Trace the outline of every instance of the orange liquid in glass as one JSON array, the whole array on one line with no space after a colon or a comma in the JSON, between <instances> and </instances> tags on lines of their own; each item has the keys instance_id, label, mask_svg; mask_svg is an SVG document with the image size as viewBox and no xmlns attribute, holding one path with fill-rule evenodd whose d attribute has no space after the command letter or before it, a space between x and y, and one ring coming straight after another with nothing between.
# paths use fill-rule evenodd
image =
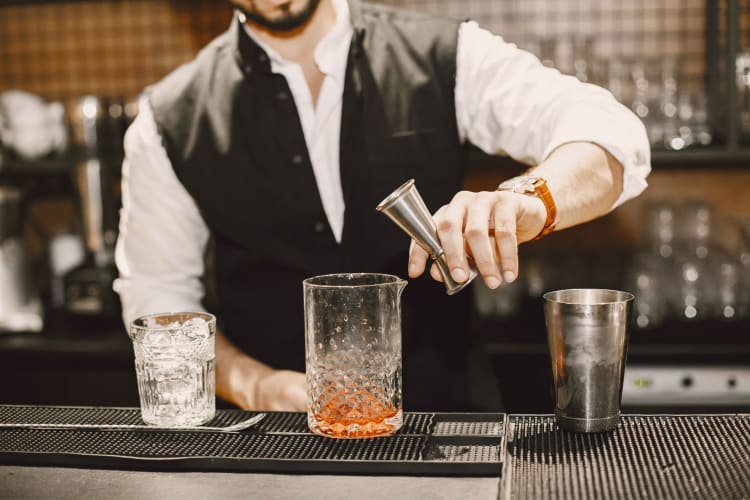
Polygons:
<instances>
[{"instance_id":1,"label":"orange liquid in glass","mask_svg":"<svg viewBox=\"0 0 750 500\"><path fill-rule=\"evenodd\" d=\"M346 391L324 392L314 403L313 420L311 424L314 432L333 438L366 438L393 434L402 425L402 410L390 404L384 404L381 398L364 389L350 388Z\"/></svg>"}]
</instances>

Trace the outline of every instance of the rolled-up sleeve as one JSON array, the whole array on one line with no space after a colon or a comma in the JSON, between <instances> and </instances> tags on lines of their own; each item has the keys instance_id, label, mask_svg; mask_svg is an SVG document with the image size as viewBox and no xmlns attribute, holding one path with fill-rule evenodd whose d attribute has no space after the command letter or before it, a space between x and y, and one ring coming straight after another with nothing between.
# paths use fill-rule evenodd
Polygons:
<instances>
[{"instance_id":1,"label":"rolled-up sleeve","mask_svg":"<svg viewBox=\"0 0 750 500\"><path fill-rule=\"evenodd\" d=\"M623 165L623 190L611 209L640 194L647 186L646 178L650 171L650 149L644 125L631 111L617 101L610 92L600 87L585 83L545 66L532 54L517 47L470 21L461 24L459 30L455 100L457 121L461 140L470 142L489 154L508 155L523 163L538 164L560 145L572 142L592 142L604 148Z\"/></svg>"},{"instance_id":2,"label":"rolled-up sleeve","mask_svg":"<svg viewBox=\"0 0 750 500\"><path fill-rule=\"evenodd\" d=\"M125 135L125 157L122 170L122 207L120 213L119 234L115 252L115 261L120 274L113 284L121 299L125 324L144 314L173 311L202 311L204 258L209 231L195 202L176 176L163 146L147 101L142 100L138 116Z\"/></svg>"}]
</instances>

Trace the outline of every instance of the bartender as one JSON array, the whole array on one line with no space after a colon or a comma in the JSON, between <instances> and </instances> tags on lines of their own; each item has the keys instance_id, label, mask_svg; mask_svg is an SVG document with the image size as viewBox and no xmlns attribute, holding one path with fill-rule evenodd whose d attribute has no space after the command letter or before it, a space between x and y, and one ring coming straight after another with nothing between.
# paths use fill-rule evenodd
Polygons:
<instances>
[{"instance_id":1,"label":"bartender","mask_svg":"<svg viewBox=\"0 0 750 500\"><path fill-rule=\"evenodd\" d=\"M488 361L470 332L470 290L448 298L443 287L422 273L440 278L433 266L426 274L428 255L374 208L385 196L411 177L434 215L452 277L462 283L468 276L467 255L471 255L486 285L493 289L518 277L517 245L605 214L643 190L650 167L649 147L642 123L607 91L543 66L538 59L470 21L460 22L352 0L235 0L236 13L228 30L201 50L197 57L148 89L137 118L126 134L123 170L123 203L116 254L119 277L114 286L121 296L126 324L144 313L204 309L207 248L210 252L217 298L216 394L242 408L260 410L303 410L306 406L304 367L304 329L301 280L314 275L343 272L375 272L402 274L406 265L411 282L403 296L403 382L405 410L463 411L499 409L500 401ZM520 179L498 172L499 190L488 192L460 191L468 143L490 154L508 155L533 167Z\"/></svg>"}]
</instances>

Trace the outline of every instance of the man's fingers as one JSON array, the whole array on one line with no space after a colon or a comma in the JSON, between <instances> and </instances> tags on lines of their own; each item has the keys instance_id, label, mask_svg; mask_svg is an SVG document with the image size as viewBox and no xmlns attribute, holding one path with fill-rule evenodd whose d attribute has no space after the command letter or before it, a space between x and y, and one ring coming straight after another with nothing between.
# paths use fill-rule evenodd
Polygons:
<instances>
[{"instance_id":1,"label":"man's fingers","mask_svg":"<svg viewBox=\"0 0 750 500\"><path fill-rule=\"evenodd\" d=\"M460 283L466 282L470 271L468 259L469 254L477 270L483 277L488 287L497 288L503 281L512 282L518 277L518 239L516 234L519 205L517 199L494 192L484 192L476 193L463 191L456 194L450 203L440 208L433 216L444 257L453 279ZM431 256L413 241L410 246L409 267L409 277L416 278L422 274ZM435 263L430 266L430 274L436 281L444 281Z\"/></svg>"},{"instance_id":2,"label":"man's fingers","mask_svg":"<svg viewBox=\"0 0 750 500\"><path fill-rule=\"evenodd\" d=\"M430 274L433 279L439 282L443 281L442 275L441 275L437 266L435 265L427 252L412 240L409 253L408 273L410 278L418 278L424 271L428 261L430 262Z\"/></svg>"},{"instance_id":3,"label":"man's fingers","mask_svg":"<svg viewBox=\"0 0 750 500\"><path fill-rule=\"evenodd\" d=\"M495 289L501 284L502 280L495 257L495 240L489 236L489 216L492 212L492 207L496 199L495 193L479 193L467 211L466 216L466 223L464 229L464 237L473 257L474 263L490 289Z\"/></svg>"},{"instance_id":4,"label":"man's fingers","mask_svg":"<svg viewBox=\"0 0 750 500\"><path fill-rule=\"evenodd\" d=\"M416 278L422 275L425 269L425 267L429 258L429 254L412 239L409 250L408 269L408 274L410 278Z\"/></svg>"},{"instance_id":5,"label":"man's fingers","mask_svg":"<svg viewBox=\"0 0 750 500\"><path fill-rule=\"evenodd\" d=\"M463 229L466 210L466 199L467 193L462 192L457 194L449 204L443 207L435 214L434 218L440 243L444 253L446 262L454 280L458 282L465 282L469 275L469 269L464 248L464 242Z\"/></svg>"},{"instance_id":6,"label":"man's fingers","mask_svg":"<svg viewBox=\"0 0 750 500\"><path fill-rule=\"evenodd\" d=\"M503 278L507 282L511 282L515 280L518 275L518 247L516 235L516 214L514 209L506 204L497 203L494 209L494 236Z\"/></svg>"}]
</instances>

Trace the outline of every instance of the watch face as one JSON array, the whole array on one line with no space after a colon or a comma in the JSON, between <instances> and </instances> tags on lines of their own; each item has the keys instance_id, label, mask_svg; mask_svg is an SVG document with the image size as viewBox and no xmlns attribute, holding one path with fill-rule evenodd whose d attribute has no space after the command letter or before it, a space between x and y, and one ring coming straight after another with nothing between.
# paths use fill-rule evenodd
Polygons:
<instances>
[{"instance_id":1,"label":"watch face","mask_svg":"<svg viewBox=\"0 0 750 500\"><path fill-rule=\"evenodd\" d=\"M507 180L500 184L499 189L505 189L520 193L533 193L535 190L535 185L538 179L538 177L531 175L522 175Z\"/></svg>"}]
</instances>

